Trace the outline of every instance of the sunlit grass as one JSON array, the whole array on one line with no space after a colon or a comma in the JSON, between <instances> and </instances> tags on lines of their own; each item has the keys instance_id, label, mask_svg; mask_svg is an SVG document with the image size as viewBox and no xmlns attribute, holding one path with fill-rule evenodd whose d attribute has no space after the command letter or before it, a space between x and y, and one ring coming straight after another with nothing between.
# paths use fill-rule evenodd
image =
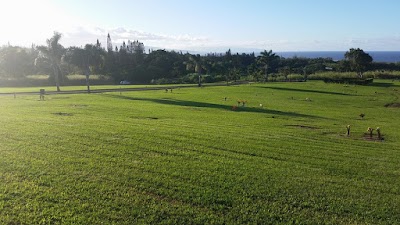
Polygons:
<instances>
[{"instance_id":1,"label":"sunlit grass","mask_svg":"<svg viewBox=\"0 0 400 225\"><path fill-rule=\"evenodd\" d=\"M45 101L39 101L37 96L0 96L1 110L0 119L0 224L7 224L152 224L396 224L400 223L400 126L398 122L399 108L384 106L390 102L399 102L400 83L382 82L369 86L339 85L313 81L301 83L273 83L223 87L189 88L176 89L172 92L156 91L70 95L48 95ZM367 127L379 127L384 141L365 139ZM233 111L238 99L246 100L245 107L239 106ZM351 134L347 137L347 125L351 125ZM365 114L364 120L359 118L360 112Z\"/></svg>"}]
</instances>

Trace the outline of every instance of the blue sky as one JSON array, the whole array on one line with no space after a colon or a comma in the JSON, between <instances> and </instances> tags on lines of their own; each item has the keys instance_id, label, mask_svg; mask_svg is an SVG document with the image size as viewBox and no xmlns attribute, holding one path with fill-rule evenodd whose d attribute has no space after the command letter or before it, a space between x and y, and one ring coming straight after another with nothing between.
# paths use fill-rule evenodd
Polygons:
<instances>
[{"instance_id":1,"label":"blue sky","mask_svg":"<svg viewBox=\"0 0 400 225\"><path fill-rule=\"evenodd\" d=\"M396 0L271 0L128 0L113 0L106 1L96 0L63 0L9 1L5 0L2 8L10 9L0 14L0 46L9 43L15 45L43 44L52 34L55 29L63 34L62 44L66 46L74 45L79 46L89 43L93 43L98 39L105 45L107 32L111 34L113 42L117 45L124 40L138 40L149 46L171 49L206 51L224 51L229 48L239 51L258 49L271 49L275 51L308 51L347 50L353 47L359 47L365 50L385 50L400 51L400 30L397 24L400 20L400 1Z\"/></svg>"}]
</instances>

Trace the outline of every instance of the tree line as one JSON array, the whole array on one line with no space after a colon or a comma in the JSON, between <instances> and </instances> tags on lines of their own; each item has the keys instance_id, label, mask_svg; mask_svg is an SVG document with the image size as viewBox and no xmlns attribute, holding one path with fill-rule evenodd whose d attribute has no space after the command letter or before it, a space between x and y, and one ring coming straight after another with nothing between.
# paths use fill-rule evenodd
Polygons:
<instances>
[{"instance_id":1,"label":"tree line","mask_svg":"<svg viewBox=\"0 0 400 225\"><path fill-rule=\"evenodd\" d=\"M44 46L32 46L28 48L8 45L0 48L0 77L7 79L25 79L28 75L39 74L48 74L51 81L55 83L58 89L68 74L85 74L89 90L89 74L101 74L111 77L117 83L122 80L126 80L135 83L167 82L184 83L196 83L199 78L206 82L223 81L236 81L244 78L255 81L272 81L279 76L287 78L290 74L297 74L306 77L311 74L328 70L343 72L356 72L361 78L364 71L371 70L400 70L400 65L392 63L374 63L372 57L361 49L350 49L345 55L345 60L335 61L330 58L303 58L299 57L285 58L278 55L271 50L265 50L259 54L251 53L232 53L230 49L223 53L211 53L203 55L186 53L175 51L158 50L145 52L141 51L128 51L123 46L111 50L103 48L99 40L94 44L87 44L83 47L64 47L59 42L62 37L60 33L55 32L53 36L49 38Z\"/></svg>"}]
</instances>

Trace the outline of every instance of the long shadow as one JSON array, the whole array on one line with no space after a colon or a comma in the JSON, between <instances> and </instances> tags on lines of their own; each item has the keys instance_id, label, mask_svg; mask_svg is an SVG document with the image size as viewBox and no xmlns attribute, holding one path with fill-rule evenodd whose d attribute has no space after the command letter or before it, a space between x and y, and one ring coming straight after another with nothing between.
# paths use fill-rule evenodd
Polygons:
<instances>
[{"instance_id":1,"label":"long shadow","mask_svg":"<svg viewBox=\"0 0 400 225\"><path fill-rule=\"evenodd\" d=\"M142 101L155 102L153 103L172 105L190 107L211 108L232 111L232 106L219 104L200 102L184 100L168 99L161 99L143 98L123 96L120 95L106 94L101 95L109 97L134 101ZM238 112L245 112L262 113L279 115L284 116L298 117L315 118L324 118L322 117L316 116L298 113L292 112L286 112L277 110L260 108L244 107L237 107L236 110Z\"/></svg>"},{"instance_id":2,"label":"long shadow","mask_svg":"<svg viewBox=\"0 0 400 225\"><path fill-rule=\"evenodd\" d=\"M375 82L372 83L365 86L381 87L390 87L397 86L393 83L379 82L377 82L373 81Z\"/></svg>"},{"instance_id":3,"label":"long shadow","mask_svg":"<svg viewBox=\"0 0 400 225\"><path fill-rule=\"evenodd\" d=\"M332 92L316 90L312 90L300 89L293 88L275 87L261 87L259 88L264 88L278 90L290 91L301 92L315 93L324 94L338 95L347 96L355 96L352 94L343 93L337 92Z\"/></svg>"}]
</instances>

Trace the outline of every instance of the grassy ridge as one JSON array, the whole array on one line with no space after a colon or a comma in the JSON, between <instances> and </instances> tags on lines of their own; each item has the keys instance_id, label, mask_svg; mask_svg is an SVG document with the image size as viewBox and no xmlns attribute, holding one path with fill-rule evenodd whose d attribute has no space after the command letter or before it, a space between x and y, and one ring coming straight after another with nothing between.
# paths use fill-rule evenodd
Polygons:
<instances>
[{"instance_id":1,"label":"grassy ridge","mask_svg":"<svg viewBox=\"0 0 400 225\"><path fill-rule=\"evenodd\" d=\"M147 223L183 224L266 223L388 224L400 223L400 166L398 108L384 107L387 103L398 102L398 84L380 83L366 87L306 82L183 89L175 89L173 93L162 91L93 94L89 95L48 96L45 101L38 101L36 96L1 97L0 130L0 223L72 223L85 224L116 223L120 224ZM371 141L364 138L367 127L381 127L386 141ZM246 106L231 110L238 100L247 100ZM348 124L352 126L351 137L344 135ZM359 117L360 113L366 113L364 120Z\"/></svg>"}]
</instances>

